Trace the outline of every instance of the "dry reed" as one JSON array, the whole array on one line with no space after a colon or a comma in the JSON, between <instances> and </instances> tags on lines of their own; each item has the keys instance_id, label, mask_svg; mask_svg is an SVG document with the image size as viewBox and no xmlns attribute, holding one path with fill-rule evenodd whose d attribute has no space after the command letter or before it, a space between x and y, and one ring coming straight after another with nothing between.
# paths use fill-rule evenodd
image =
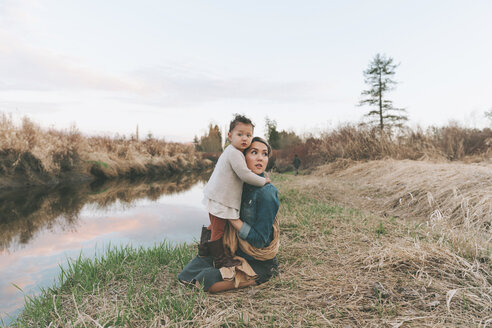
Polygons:
<instances>
[{"instance_id":1,"label":"dry reed","mask_svg":"<svg viewBox=\"0 0 492 328\"><path fill-rule=\"evenodd\" d=\"M131 177L147 175L154 176L164 176L176 173L210 167L212 162L202 159L199 153L194 150L193 146L177 143L172 143L152 138L140 141L133 138L117 137L113 138L105 137L86 137L73 125L67 130L43 129L27 118L23 118L21 126L16 126L11 117L5 114L0 114L0 183L0 187L9 185L9 179L20 181L20 184L37 184L54 183L78 175L94 176L102 178L113 178L121 176Z\"/></svg>"},{"instance_id":2,"label":"dry reed","mask_svg":"<svg viewBox=\"0 0 492 328\"><path fill-rule=\"evenodd\" d=\"M457 125L451 125L439 128L431 127L424 131L419 128L413 129L407 128L391 133L383 133L378 129L347 124L332 131L323 133L319 138L310 137L300 144L295 145L289 148L275 151L275 165L280 172L292 169L291 165L293 154L297 153L301 159L303 168L310 168L343 159L348 159L356 161L371 160L377 160L386 158L415 160L424 159L465 160L479 161L492 157L492 130L487 128L482 130L476 129L464 128Z\"/></svg>"}]
</instances>

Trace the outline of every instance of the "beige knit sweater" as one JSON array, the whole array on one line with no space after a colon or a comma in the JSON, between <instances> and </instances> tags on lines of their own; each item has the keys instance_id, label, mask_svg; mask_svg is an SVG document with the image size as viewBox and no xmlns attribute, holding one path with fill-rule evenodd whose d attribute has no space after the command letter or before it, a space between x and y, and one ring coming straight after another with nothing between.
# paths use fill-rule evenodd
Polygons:
<instances>
[{"instance_id":1,"label":"beige knit sweater","mask_svg":"<svg viewBox=\"0 0 492 328\"><path fill-rule=\"evenodd\" d=\"M219 158L211 177L204 189L204 195L208 198L224 205L238 210L240 209L243 183L243 181L251 185L258 186L262 186L266 183L266 179L254 173L247 167L244 154L233 146L229 144Z\"/></svg>"}]
</instances>

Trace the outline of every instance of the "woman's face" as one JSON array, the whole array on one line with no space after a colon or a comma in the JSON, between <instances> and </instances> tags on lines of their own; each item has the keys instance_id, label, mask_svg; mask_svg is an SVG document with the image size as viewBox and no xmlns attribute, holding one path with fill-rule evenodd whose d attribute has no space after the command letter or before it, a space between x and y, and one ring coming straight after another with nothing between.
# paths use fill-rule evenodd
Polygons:
<instances>
[{"instance_id":1,"label":"woman's face","mask_svg":"<svg viewBox=\"0 0 492 328\"><path fill-rule=\"evenodd\" d=\"M268 163L268 149L266 145L262 142L254 141L251 145L247 150L245 155L247 167L256 174L260 174L264 172Z\"/></svg>"}]
</instances>

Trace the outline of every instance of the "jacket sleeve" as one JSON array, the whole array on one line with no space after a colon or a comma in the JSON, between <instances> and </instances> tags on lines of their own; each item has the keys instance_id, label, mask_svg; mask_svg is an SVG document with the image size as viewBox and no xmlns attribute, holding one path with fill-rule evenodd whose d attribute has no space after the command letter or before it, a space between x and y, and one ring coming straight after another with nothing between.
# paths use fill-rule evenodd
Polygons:
<instances>
[{"instance_id":1,"label":"jacket sleeve","mask_svg":"<svg viewBox=\"0 0 492 328\"><path fill-rule=\"evenodd\" d=\"M242 181L248 184L259 187L264 186L266 182L266 179L254 173L247 167L244 155L240 151L232 151L229 156L231 156L229 161L231 166L233 170Z\"/></svg>"},{"instance_id":2,"label":"jacket sleeve","mask_svg":"<svg viewBox=\"0 0 492 328\"><path fill-rule=\"evenodd\" d=\"M279 208L278 193L275 188L263 188L257 198L256 205L256 215L257 215L255 224L252 226L245 222L244 221L239 233L239 237L249 242L253 246L257 248L263 248L267 246L273 229L273 224Z\"/></svg>"}]
</instances>

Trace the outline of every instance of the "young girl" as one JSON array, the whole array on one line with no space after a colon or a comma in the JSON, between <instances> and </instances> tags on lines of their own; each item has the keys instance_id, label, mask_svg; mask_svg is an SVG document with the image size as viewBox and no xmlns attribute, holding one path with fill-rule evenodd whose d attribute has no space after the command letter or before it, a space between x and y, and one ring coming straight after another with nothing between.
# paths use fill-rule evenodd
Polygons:
<instances>
[{"instance_id":1,"label":"young girl","mask_svg":"<svg viewBox=\"0 0 492 328\"><path fill-rule=\"evenodd\" d=\"M231 267L240 264L240 261L234 260L228 255L225 252L223 244L223 234L227 220L239 219L239 211L240 207L243 182L259 187L271 181L267 178L261 177L252 172L246 165L245 158L243 151L250 146L252 138L254 126L251 120L241 115L236 114L234 118L231 122L228 134L228 138L231 143L224 151L219 158L211 177L204 189L204 198L203 202L209 212L210 224L208 228L202 228L202 234L199 246L199 256L206 256L211 255L214 260L214 265L216 268L225 267Z\"/></svg>"}]
</instances>

